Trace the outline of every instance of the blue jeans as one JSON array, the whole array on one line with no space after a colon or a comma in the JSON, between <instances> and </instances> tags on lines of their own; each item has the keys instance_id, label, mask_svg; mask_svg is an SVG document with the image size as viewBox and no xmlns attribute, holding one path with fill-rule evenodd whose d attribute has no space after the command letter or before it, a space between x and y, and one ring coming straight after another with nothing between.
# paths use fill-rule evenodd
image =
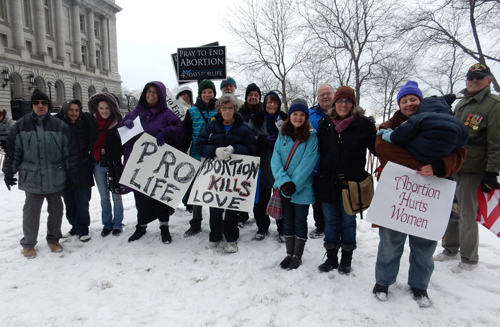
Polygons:
<instances>
[{"instance_id":1,"label":"blue jeans","mask_svg":"<svg viewBox=\"0 0 500 327\"><path fill-rule=\"evenodd\" d=\"M66 216L68 221L72 227L70 232L75 233L81 236L89 234L90 217L89 210L89 202L91 198L91 188L90 187L86 188L83 188L71 190L66 190L62 193L66 209Z\"/></svg>"},{"instance_id":2,"label":"blue jeans","mask_svg":"<svg viewBox=\"0 0 500 327\"><path fill-rule=\"evenodd\" d=\"M292 203L290 199L282 196L283 217L284 223L284 235L289 236L296 236L303 239L307 239L307 218L309 209L309 205L304 205Z\"/></svg>"},{"instance_id":3,"label":"blue jeans","mask_svg":"<svg viewBox=\"0 0 500 327\"><path fill-rule=\"evenodd\" d=\"M123 207L122 198L120 194L116 194L109 191L108 180L108 167L101 167L98 163L94 163L94 176L101 200L102 218L102 223L104 228L112 230L115 229L122 230L123 226L122 222L123 220ZM114 207L114 216L112 213L112 208L110 198L110 192L112 196Z\"/></svg>"},{"instance_id":4,"label":"blue jeans","mask_svg":"<svg viewBox=\"0 0 500 327\"><path fill-rule=\"evenodd\" d=\"M350 215L346 213L343 205L343 201L340 199L336 204L321 202L325 221L324 226L324 242L327 244L332 244L338 246L342 245L347 246L356 246L356 215Z\"/></svg>"},{"instance_id":5,"label":"blue jeans","mask_svg":"<svg viewBox=\"0 0 500 327\"><path fill-rule=\"evenodd\" d=\"M380 227L379 232L380 238L375 270L376 283L384 286L388 286L394 283L399 272L400 260L404 250L404 246L407 236L409 237L410 254L409 261L408 285L415 288L425 290L427 289L434 267L433 255L438 242L406 234L386 228Z\"/></svg>"}]
</instances>

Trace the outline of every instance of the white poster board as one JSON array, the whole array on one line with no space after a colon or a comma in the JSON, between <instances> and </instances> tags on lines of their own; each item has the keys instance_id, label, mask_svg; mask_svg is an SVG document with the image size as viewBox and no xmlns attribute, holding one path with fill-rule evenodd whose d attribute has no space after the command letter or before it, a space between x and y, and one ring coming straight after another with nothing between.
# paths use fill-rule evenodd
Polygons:
<instances>
[{"instance_id":1,"label":"white poster board","mask_svg":"<svg viewBox=\"0 0 500 327\"><path fill-rule=\"evenodd\" d=\"M144 132L139 116L138 116L133 120L134 125L132 129L128 129L125 125L117 129L121 139L122 145L124 144L137 135L143 132Z\"/></svg>"},{"instance_id":2,"label":"white poster board","mask_svg":"<svg viewBox=\"0 0 500 327\"><path fill-rule=\"evenodd\" d=\"M176 95L167 88L166 91L166 99L168 108L172 110L176 115L178 117L183 121L184 121L185 117L185 111L176 99Z\"/></svg>"},{"instance_id":3,"label":"white poster board","mask_svg":"<svg viewBox=\"0 0 500 327\"><path fill-rule=\"evenodd\" d=\"M199 161L191 157L169 145L158 146L155 138L145 132L135 143L124 169L120 183L134 190L142 193L168 205L173 208L177 208L192 181L195 177L198 169L200 165Z\"/></svg>"},{"instance_id":4,"label":"white poster board","mask_svg":"<svg viewBox=\"0 0 500 327\"><path fill-rule=\"evenodd\" d=\"M199 205L245 212L252 212L253 210L255 196L257 189L257 182L260 166L260 157L232 154L230 159L226 160L205 158L201 165L200 170L192 188L188 203L194 205Z\"/></svg>"},{"instance_id":5,"label":"white poster board","mask_svg":"<svg viewBox=\"0 0 500 327\"><path fill-rule=\"evenodd\" d=\"M454 181L436 177L427 177L419 175L415 171L403 166L388 161L383 170L367 215L366 221L404 233L436 241L443 237L449 220L456 185Z\"/></svg>"}]
</instances>

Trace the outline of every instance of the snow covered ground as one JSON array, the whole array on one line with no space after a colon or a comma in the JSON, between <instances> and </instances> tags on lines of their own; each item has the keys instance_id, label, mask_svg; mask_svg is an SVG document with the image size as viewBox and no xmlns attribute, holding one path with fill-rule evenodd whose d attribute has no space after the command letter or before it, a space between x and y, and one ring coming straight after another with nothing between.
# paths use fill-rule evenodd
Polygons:
<instances>
[{"instance_id":1,"label":"snow covered ground","mask_svg":"<svg viewBox=\"0 0 500 327\"><path fill-rule=\"evenodd\" d=\"M120 236L101 237L100 204L97 189L93 189L91 204L91 240L85 244L74 238L62 242L64 252L57 254L51 253L45 241L46 209L44 205L36 259L23 258L19 241L22 236L21 214L25 195L15 187L10 193L4 185L0 185L1 202L0 229L0 326L374 326L497 326L500 319L500 239L480 225L480 263L476 270L455 274L450 271L458 261L437 263L428 291L432 304L431 308L421 310L411 297L407 284L408 248L403 258L397 282L390 287L388 302L380 302L373 297L374 270L379 234L366 221L358 221L358 248L353 255L353 271L350 276L341 276L337 272L319 273L317 267L323 260L324 251L321 239L308 239L301 268L286 272L277 266L285 254L285 248L275 240L277 226L272 222L270 236L263 241L252 241L256 228L254 221L240 230L239 253L226 255L222 250L208 250L208 208L204 208L203 232L193 237L183 238L190 216L181 205L171 218L170 228L173 239L172 244L161 244L157 222L150 223L146 236L130 245L127 240L133 231L137 217L132 194L124 196L126 231ZM309 230L314 229L312 212L309 217ZM69 225L64 218L62 232L69 231Z\"/></svg>"}]
</instances>

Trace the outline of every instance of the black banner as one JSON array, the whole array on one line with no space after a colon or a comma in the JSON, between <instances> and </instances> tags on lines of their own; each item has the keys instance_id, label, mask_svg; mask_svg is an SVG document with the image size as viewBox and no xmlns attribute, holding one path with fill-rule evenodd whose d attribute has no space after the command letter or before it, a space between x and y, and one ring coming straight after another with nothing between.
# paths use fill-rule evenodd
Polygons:
<instances>
[{"instance_id":1,"label":"black banner","mask_svg":"<svg viewBox=\"0 0 500 327\"><path fill-rule=\"evenodd\" d=\"M192 48L179 48L177 52L178 80L179 82L186 81L197 81L200 77L205 76L214 80L226 78L226 50L225 46L202 46L204 47Z\"/></svg>"}]
</instances>

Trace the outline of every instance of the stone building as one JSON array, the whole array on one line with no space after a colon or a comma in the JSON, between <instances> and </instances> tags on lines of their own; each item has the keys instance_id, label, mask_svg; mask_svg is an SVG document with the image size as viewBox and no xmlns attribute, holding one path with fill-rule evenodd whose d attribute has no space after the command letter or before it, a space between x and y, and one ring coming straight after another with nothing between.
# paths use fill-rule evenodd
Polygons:
<instances>
[{"instance_id":1,"label":"stone building","mask_svg":"<svg viewBox=\"0 0 500 327\"><path fill-rule=\"evenodd\" d=\"M10 109L10 100L22 97L29 99L34 89L41 89L51 97L54 107L59 107L66 98L79 98L86 108L89 97L95 93L104 91L121 95L121 79L118 72L116 26L116 14L122 9L112 0L0 0L0 84L0 109Z\"/></svg>"}]
</instances>

